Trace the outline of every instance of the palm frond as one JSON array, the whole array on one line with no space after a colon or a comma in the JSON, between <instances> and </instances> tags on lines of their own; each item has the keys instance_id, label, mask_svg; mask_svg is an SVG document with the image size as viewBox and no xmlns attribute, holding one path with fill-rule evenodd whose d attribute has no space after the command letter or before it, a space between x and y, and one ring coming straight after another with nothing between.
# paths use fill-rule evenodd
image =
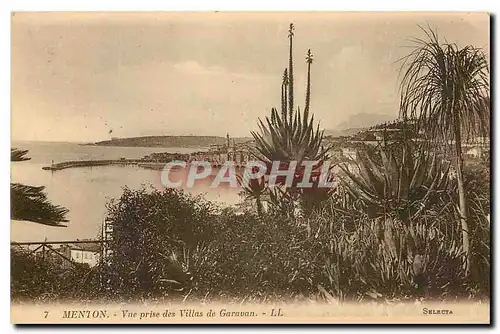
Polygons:
<instances>
[{"instance_id":1,"label":"palm frond","mask_svg":"<svg viewBox=\"0 0 500 334\"><path fill-rule=\"evenodd\" d=\"M24 220L34 222L45 225L54 226L66 226L61 224L63 222L68 222L65 215L69 212L66 208L54 205L49 202L42 186L30 186L17 183L11 183L11 219L18 220Z\"/></svg>"},{"instance_id":2,"label":"palm frond","mask_svg":"<svg viewBox=\"0 0 500 334\"><path fill-rule=\"evenodd\" d=\"M413 38L414 50L407 56L400 59L401 65L400 72L402 76L400 88L401 98L401 117L406 118L417 119L417 130L428 134L428 138L442 142L450 142L456 139L454 126L457 122L465 134L462 139L468 140L475 136L488 136L490 127L489 88L489 67L487 59L482 50L470 45L460 48L456 44L448 43L441 43L436 32L432 30L422 28L428 40Z\"/></svg>"},{"instance_id":3,"label":"palm frond","mask_svg":"<svg viewBox=\"0 0 500 334\"><path fill-rule=\"evenodd\" d=\"M26 157L26 155L28 152L28 150L23 150L15 148L11 148L11 161L26 161L32 159L28 157Z\"/></svg>"}]
</instances>

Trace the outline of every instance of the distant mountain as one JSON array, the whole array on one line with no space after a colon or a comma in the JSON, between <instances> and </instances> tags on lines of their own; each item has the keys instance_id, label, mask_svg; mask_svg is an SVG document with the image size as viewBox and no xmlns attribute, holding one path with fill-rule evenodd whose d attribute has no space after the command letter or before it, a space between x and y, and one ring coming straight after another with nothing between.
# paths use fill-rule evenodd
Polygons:
<instances>
[{"instance_id":1,"label":"distant mountain","mask_svg":"<svg viewBox=\"0 0 500 334\"><path fill-rule=\"evenodd\" d=\"M188 147L193 148L200 147L207 147L214 144L222 145L226 143L226 137L210 136L146 136L142 137L116 138L109 140L97 142L92 145L107 146L136 147ZM240 143L252 140L252 138L244 137L237 137L235 138L230 138L230 142Z\"/></svg>"},{"instance_id":2,"label":"distant mountain","mask_svg":"<svg viewBox=\"0 0 500 334\"><path fill-rule=\"evenodd\" d=\"M350 116L347 120L339 124L336 129L325 130L325 135L335 137L347 136L351 136L356 134L369 128L375 125L395 120L397 118L394 116L386 115L382 114L364 113L359 113Z\"/></svg>"},{"instance_id":3,"label":"distant mountain","mask_svg":"<svg viewBox=\"0 0 500 334\"><path fill-rule=\"evenodd\" d=\"M341 123L336 128L340 130L351 129L366 128L382 123L395 120L397 117L391 115L370 113L359 113L352 115L345 121Z\"/></svg>"}]
</instances>

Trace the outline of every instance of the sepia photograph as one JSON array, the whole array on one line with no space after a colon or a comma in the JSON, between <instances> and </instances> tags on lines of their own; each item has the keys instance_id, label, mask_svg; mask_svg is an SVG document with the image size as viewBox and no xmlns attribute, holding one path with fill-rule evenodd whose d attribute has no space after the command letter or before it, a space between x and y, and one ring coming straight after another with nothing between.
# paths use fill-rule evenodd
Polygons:
<instances>
[{"instance_id":1,"label":"sepia photograph","mask_svg":"<svg viewBox=\"0 0 500 334\"><path fill-rule=\"evenodd\" d=\"M11 12L10 286L11 322L15 324L199 324L490 324L491 270L491 188L490 15L485 12Z\"/></svg>"}]
</instances>

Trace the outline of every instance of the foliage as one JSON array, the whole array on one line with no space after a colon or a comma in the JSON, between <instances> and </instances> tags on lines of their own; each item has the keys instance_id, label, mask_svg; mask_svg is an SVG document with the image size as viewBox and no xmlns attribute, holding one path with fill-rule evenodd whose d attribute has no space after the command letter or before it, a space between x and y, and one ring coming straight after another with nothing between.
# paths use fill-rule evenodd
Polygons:
<instances>
[{"instance_id":1,"label":"foliage","mask_svg":"<svg viewBox=\"0 0 500 334\"><path fill-rule=\"evenodd\" d=\"M436 204L446 201L449 196L449 163L445 161L434 153L407 146L400 150L395 146L387 146L377 149L381 159L373 159L373 154L368 151L357 151L358 160L356 164L359 172L352 172L346 164L338 165L347 177L341 178L345 186L353 197L363 203L370 217L378 217L393 213L397 214L399 219L406 221L424 213L429 213L429 209L436 209ZM434 212L434 214L442 214L442 212Z\"/></svg>"},{"instance_id":2,"label":"foliage","mask_svg":"<svg viewBox=\"0 0 500 334\"><path fill-rule=\"evenodd\" d=\"M464 268L464 259L460 242L460 233L458 225L450 226L447 218L439 218L431 223L423 216L409 225L396 219L368 219L365 215L355 222L355 226L349 231L336 224L323 219L318 220L311 233L316 239L314 243L318 256L313 272L320 273L315 284L322 285L325 298L339 300L411 300L415 298L438 299L457 299L475 297L487 297L489 293L489 276L476 276L473 281L467 279ZM489 264L481 263L478 270L489 273ZM488 253L481 254L487 257Z\"/></svg>"},{"instance_id":3,"label":"foliage","mask_svg":"<svg viewBox=\"0 0 500 334\"><path fill-rule=\"evenodd\" d=\"M242 188L240 194L244 199L244 201L248 201L255 200L256 204L256 210L258 215L261 216L263 212L263 206L262 201L263 197L267 195L270 191L266 186L265 180L263 178L257 179L246 179L245 176L237 175L237 179Z\"/></svg>"},{"instance_id":4,"label":"foliage","mask_svg":"<svg viewBox=\"0 0 500 334\"><path fill-rule=\"evenodd\" d=\"M491 231L490 219L491 207L491 198L490 189L491 185L490 174L491 173L489 165L485 165L481 163L470 163L465 166L464 171L464 178L465 190L468 206L468 215L471 237L471 255L473 262L478 264L471 267L472 275L479 278L489 276L490 259L489 255L491 251L490 245L491 241L490 231ZM454 198L457 204L458 199Z\"/></svg>"},{"instance_id":5,"label":"foliage","mask_svg":"<svg viewBox=\"0 0 500 334\"><path fill-rule=\"evenodd\" d=\"M68 211L66 208L51 203L44 192L45 187L41 186L32 186L15 183L10 183L11 199L11 219L29 221L45 225L64 227L63 222L69 222L66 218ZM11 161L26 161L31 159L25 156L29 150L20 150L12 147L11 152Z\"/></svg>"},{"instance_id":6,"label":"foliage","mask_svg":"<svg viewBox=\"0 0 500 334\"><path fill-rule=\"evenodd\" d=\"M197 257L197 267L195 271L194 280L195 287L192 294L193 298L200 297L212 299L252 299L263 300L267 298L286 299L299 293L308 291L309 287L302 276L307 260L301 255L303 238L301 236L305 234L305 230L296 226L292 220L282 215L271 215L267 214L260 220L258 216L251 214L238 215L229 211L225 215L221 215L216 225L216 234L218 238L204 244L204 247Z\"/></svg>"},{"instance_id":7,"label":"foliage","mask_svg":"<svg viewBox=\"0 0 500 334\"><path fill-rule=\"evenodd\" d=\"M44 192L44 186L30 186L17 183L11 183L11 219L18 220L22 220L34 222L45 225L54 226L66 226L60 223L67 222L66 215L68 211L66 208L54 205L48 201L46 194Z\"/></svg>"},{"instance_id":8,"label":"foliage","mask_svg":"<svg viewBox=\"0 0 500 334\"><path fill-rule=\"evenodd\" d=\"M489 66L485 55L482 50L470 45L460 48L456 44L448 43L441 44L435 31L422 29L429 40L413 39L415 46L414 50L407 56L401 59L402 64L401 68L404 72L401 82L401 110L402 116L416 120L417 129L425 132L430 139L443 141L458 140L455 125L458 121L464 135L470 138L475 135L488 136L490 126L489 89Z\"/></svg>"},{"instance_id":9,"label":"foliage","mask_svg":"<svg viewBox=\"0 0 500 334\"><path fill-rule=\"evenodd\" d=\"M260 133L252 132L256 143L257 157L265 162L279 161L284 162L297 161L299 165L304 160L316 161L324 159L327 151L321 149L321 145L323 137L323 131L319 131L319 124L314 129L314 115L310 119L308 113L301 114L300 110L294 114L292 123L280 116L275 108L271 109L271 117L266 117L266 124L259 120Z\"/></svg>"},{"instance_id":10,"label":"foliage","mask_svg":"<svg viewBox=\"0 0 500 334\"><path fill-rule=\"evenodd\" d=\"M457 186L459 200L460 218L462 233L462 244L467 257L467 272L470 268L472 258L470 243L471 232L469 224L467 202L464 184L462 148L462 142L469 140L474 136L488 136L490 131L489 80L489 67L486 56L481 50L470 45L460 48L455 44L447 43L441 44L436 32L423 30L427 36L428 40L414 39L415 49L407 56L402 59L403 63L401 69L405 71L401 81L401 114L405 120L408 118L415 119L417 130L422 131L429 141L445 143L444 148L453 143L456 160Z\"/></svg>"},{"instance_id":11,"label":"foliage","mask_svg":"<svg viewBox=\"0 0 500 334\"><path fill-rule=\"evenodd\" d=\"M26 161L32 159L28 157L26 157L26 155L28 152L28 150L22 150L15 148L11 148L11 161Z\"/></svg>"},{"instance_id":12,"label":"foliage","mask_svg":"<svg viewBox=\"0 0 500 334\"><path fill-rule=\"evenodd\" d=\"M254 156L266 164L269 174L273 162L280 162L280 168L289 169L291 161L297 163L295 184L290 187L285 187L283 182L279 179L277 184L286 190L276 189L266 191L267 184L263 181L264 189L257 193L248 188L246 193L251 195L256 193L258 206L261 200L261 193L268 192L270 197L270 203L276 208L288 208L291 204L301 202L306 209L301 212L311 211L320 202L328 198L331 192L326 189L315 189L314 192L308 191L303 191L294 185L302 179L304 171L301 165L303 161L316 161L314 168L318 170L326 159L328 150L322 146L324 133L319 127L319 122L315 127L314 120L314 115L310 113L311 83L311 65L313 61L313 56L309 48L306 56L307 70L307 80L305 106L304 112L301 113L300 108L294 109L293 74L293 48L294 26L290 23L289 36L289 67L284 71L281 89L281 113L275 108L271 108L271 115L263 121L259 119L259 132L251 132L256 144Z\"/></svg>"},{"instance_id":13,"label":"foliage","mask_svg":"<svg viewBox=\"0 0 500 334\"><path fill-rule=\"evenodd\" d=\"M461 49L452 44L439 44L436 33L428 32L429 41L415 40L419 47L402 61L407 68L402 80L401 112L403 117L402 142L359 152L358 173L343 165L343 185L334 193L315 192L315 188L300 192L295 189L268 189L264 178L251 183L244 189L245 195L258 199L267 196L273 210L237 211L231 208L222 209L200 197L193 197L177 190L132 190L125 188L121 197L109 203L107 219L112 228L112 238L107 244L108 254L99 265L83 273L79 267L64 271L29 255L12 251L12 283L13 299L71 298L101 300L139 299L154 300L223 300L253 301L301 299L322 300L329 302L375 300L379 302L427 299L489 298L490 289L490 193L489 166L481 164L469 164L461 171L462 161L457 161L458 175L463 176L462 185L450 178L448 162L434 152L428 141L416 148L408 139L405 126L415 125L414 134L424 131L424 139L456 140L457 156L460 160L461 133L470 134L487 129L487 66L484 55L479 50L469 46ZM281 89L281 114L273 108L269 117L259 123L260 133L252 133L257 145L256 157L267 163L280 160L287 168L290 161L315 160L320 166L327 153L321 146L324 133L314 126L314 116L309 113L311 53L307 54L308 76L305 110L294 109L293 84L293 26L289 25L289 67L284 73ZM464 244L464 226L457 223L456 203L467 210L467 215L460 214L469 227L470 251ZM307 215L293 216L299 198ZM457 187L470 205L464 207L456 191ZM299 179L304 171L298 170Z\"/></svg>"},{"instance_id":14,"label":"foliage","mask_svg":"<svg viewBox=\"0 0 500 334\"><path fill-rule=\"evenodd\" d=\"M464 181L466 189L466 192L469 204L469 210L478 210L480 215L486 212L490 212L491 210L490 202L491 178L490 179L491 170L489 164L485 164L481 162L469 162L464 169Z\"/></svg>"},{"instance_id":15,"label":"foliage","mask_svg":"<svg viewBox=\"0 0 500 334\"><path fill-rule=\"evenodd\" d=\"M268 162L278 161L288 163L291 161L297 161L299 165L304 160L322 160L326 154L326 150L321 150L321 144L323 137L323 131L319 131L319 123L315 128L314 123L314 115L310 115L309 111L310 99L310 70L313 59L313 57L309 48L306 59L308 70L307 90L306 95L305 110L303 114L298 110L294 110L293 83L293 59L292 54L293 47L294 25L290 24L289 36L290 42L289 67L284 73L282 87L282 107L281 114L274 108L271 109L271 116L265 118L265 123L259 119L259 126L260 132L251 132L256 142L256 155L261 161Z\"/></svg>"},{"instance_id":16,"label":"foliage","mask_svg":"<svg viewBox=\"0 0 500 334\"><path fill-rule=\"evenodd\" d=\"M140 296L145 298L174 291L190 282L190 256L203 241L211 238L214 208L211 203L204 201L200 197L194 198L173 189L168 189L162 192L155 190L148 192L144 189L135 191L125 188L121 197L117 200L109 203L107 220L113 231L112 240L108 243L108 247L111 252L107 262L115 274L109 283L115 291L120 290L124 291L123 296Z\"/></svg>"},{"instance_id":17,"label":"foliage","mask_svg":"<svg viewBox=\"0 0 500 334\"><path fill-rule=\"evenodd\" d=\"M329 212L329 206L304 218L290 218L272 211L259 216L251 212L235 212L232 208L222 209L176 190L153 191L125 189L121 198L109 204L108 220L113 227L113 238L109 246L111 253L102 263L83 274L74 268L68 273L73 289L60 287L63 273L54 269L35 277L33 271L44 264L25 265L13 260L17 269L12 274L13 293L18 297L31 288L29 279L40 285L34 297L50 291L52 298L71 295L80 300L151 300L186 301L199 300L252 301L302 299L329 301L366 300L389 301L420 298L432 299L483 298L489 295L489 247L476 247L477 256L484 260L474 262L473 272L479 274L466 278L458 224L449 225L450 217L440 216L432 218L422 215L408 224L395 217L388 219L370 218L365 214L352 215L348 212ZM489 230L485 229L483 234L473 236L473 244L487 243ZM47 283L41 283L38 277L46 277ZM338 195L328 201L341 200Z\"/></svg>"},{"instance_id":18,"label":"foliage","mask_svg":"<svg viewBox=\"0 0 500 334\"><path fill-rule=\"evenodd\" d=\"M29 301L42 302L72 299L80 295L81 288L85 281L88 275L89 269L88 265L76 264L67 269L57 265L49 261L36 258L35 254L31 253L26 250L18 248L11 248L11 296L13 301Z\"/></svg>"}]
</instances>

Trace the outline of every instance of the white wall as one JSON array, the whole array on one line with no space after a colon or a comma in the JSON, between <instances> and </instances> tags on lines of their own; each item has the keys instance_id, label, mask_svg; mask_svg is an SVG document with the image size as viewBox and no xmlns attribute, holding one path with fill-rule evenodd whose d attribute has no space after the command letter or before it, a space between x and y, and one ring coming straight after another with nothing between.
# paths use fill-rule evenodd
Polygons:
<instances>
[{"instance_id":1,"label":"white wall","mask_svg":"<svg viewBox=\"0 0 500 334\"><path fill-rule=\"evenodd\" d=\"M99 254L94 252L82 250L72 249L71 252L71 260L78 263L86 263L90 265L91 266L96 266L99 260Z\"/></svg>"}]
</instances>

